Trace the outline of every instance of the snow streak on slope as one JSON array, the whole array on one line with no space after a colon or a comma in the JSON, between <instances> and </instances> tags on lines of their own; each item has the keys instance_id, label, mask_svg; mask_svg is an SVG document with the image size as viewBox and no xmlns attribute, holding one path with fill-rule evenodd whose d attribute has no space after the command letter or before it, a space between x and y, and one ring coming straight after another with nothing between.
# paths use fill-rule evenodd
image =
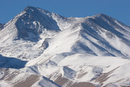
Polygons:
<instances>
[{"instance_id":1,"label":"snow streak on slope","mask_svg":"<svg viewBox=\"0 0 130 87\"><path fill-rule=\"evenodd\" d=\"M0 54L7 57L1 57L6 58L11 57L21 59L20 61L23 62L22 60L28 60L28 62L23 64L26 66L20 67L24 73L28 72L43 75L49 78L60 85L64 87L80 87L78 86L85 87L82 85L89 85L89 87L100 86L109 86L113 85L118 86L129 86L130 78L129 70L130 48L130 27L127 26L113 18L110 17L104 14L99 14L94 16L81 18L73 17L67 18L54 13L52 13L42 9L29 6L27 7L20 13L14 18L3 26L0 31ZM124 77L120 75L125 74Z\"/></svg>"}]
</instances>

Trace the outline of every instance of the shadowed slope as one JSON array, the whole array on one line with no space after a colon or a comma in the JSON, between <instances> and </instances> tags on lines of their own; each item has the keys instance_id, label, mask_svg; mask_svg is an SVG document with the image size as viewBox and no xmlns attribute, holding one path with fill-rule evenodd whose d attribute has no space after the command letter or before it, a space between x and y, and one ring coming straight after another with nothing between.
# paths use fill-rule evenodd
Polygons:
<instances>
[{"instance_id":1,"label":"shadowed slope","mask_svg":"<svg viewBox=\"0 0 130 87\"><path fill-rule=\"evenodd\" d=\"M0 68L13 68L17 69L24 68L26 63L27 63L27 61L23 61L19 59L10 57L11 58L7 57L3 57L5 56L0 55Z\"/></svg>"}]
</instances>

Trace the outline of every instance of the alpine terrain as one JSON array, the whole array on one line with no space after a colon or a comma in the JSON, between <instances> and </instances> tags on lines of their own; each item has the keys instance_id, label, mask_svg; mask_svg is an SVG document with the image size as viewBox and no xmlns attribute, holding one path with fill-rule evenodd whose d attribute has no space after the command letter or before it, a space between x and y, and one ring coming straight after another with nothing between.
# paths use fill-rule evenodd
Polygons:
<instances>
[{"instance_id":1,"label":"alpine terrain","mask_svg":"<svg viewBox=\"0 0 130 87\"><path fill-rule=\"evenodd\" d=\"M36 7L28 6L20 13L7 23L5 24L0 24L0 87L130 87L130 27L122 23L115 19L104 14L98 14L93 16L89 16L81 18L75 17L71 17L67 18L59 15Z\"/></svg>"}]
</instances>

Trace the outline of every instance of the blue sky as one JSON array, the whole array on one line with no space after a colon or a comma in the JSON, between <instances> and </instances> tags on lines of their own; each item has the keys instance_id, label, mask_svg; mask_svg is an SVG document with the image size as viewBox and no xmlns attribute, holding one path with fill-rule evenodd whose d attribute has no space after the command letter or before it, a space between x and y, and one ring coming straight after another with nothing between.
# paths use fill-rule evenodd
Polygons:
<instances>
[{"instance_id":1,"label":"blue sky","mask_svg":"<svg viewBox=\"0 0 130 87\"><path fill-rule=\"evenodd\" d=\"M5 23L12 19L13 18L19 13L27 6L32 6L42 8L51 12L53 12L61 15L67 17L82 17L95 15L101 13L103 13L112 17L124 23L125 24L130 26L130 0L0 0L0 23Z\"/></svg>"}]
</instances>

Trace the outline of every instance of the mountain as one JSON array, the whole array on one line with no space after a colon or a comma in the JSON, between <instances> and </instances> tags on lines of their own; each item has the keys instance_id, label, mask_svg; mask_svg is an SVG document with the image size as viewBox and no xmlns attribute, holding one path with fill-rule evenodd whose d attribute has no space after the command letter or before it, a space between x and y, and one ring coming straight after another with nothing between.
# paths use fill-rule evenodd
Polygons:
<instances>
[{"instance_id":1,"label":"mountain","mask_svg":"<svg viewBox=\"0 0 130 87\"><path fill-rule=\"evenodd\" d=\"M130 76L129 72L130 68L129 69L130 63L130 27L122 23L115 19L104 14L98 14L93 16L89 16L81 18L75 17L71 17L67 18L40 8L29 6L24 9L24 10L3 26L0 32L0 51L1 57L2 62L0 62L1 71L5 72L3 68L12 68L17 71L23 74L30 74L28 75L23 75L25 78L31 75L38 75L41 77L43 76L48 78L52 81L63 87L117 87L130 86ZM12 59L17 61L12 65ZM11 62L5 62L9 60ZM12 77L16 77L13 74ZM0 80L6 80L4 78ZM10 81L13 83L13 79ZM41 87L44 84L40 84Z\"/></svg>"}]
</instances>

